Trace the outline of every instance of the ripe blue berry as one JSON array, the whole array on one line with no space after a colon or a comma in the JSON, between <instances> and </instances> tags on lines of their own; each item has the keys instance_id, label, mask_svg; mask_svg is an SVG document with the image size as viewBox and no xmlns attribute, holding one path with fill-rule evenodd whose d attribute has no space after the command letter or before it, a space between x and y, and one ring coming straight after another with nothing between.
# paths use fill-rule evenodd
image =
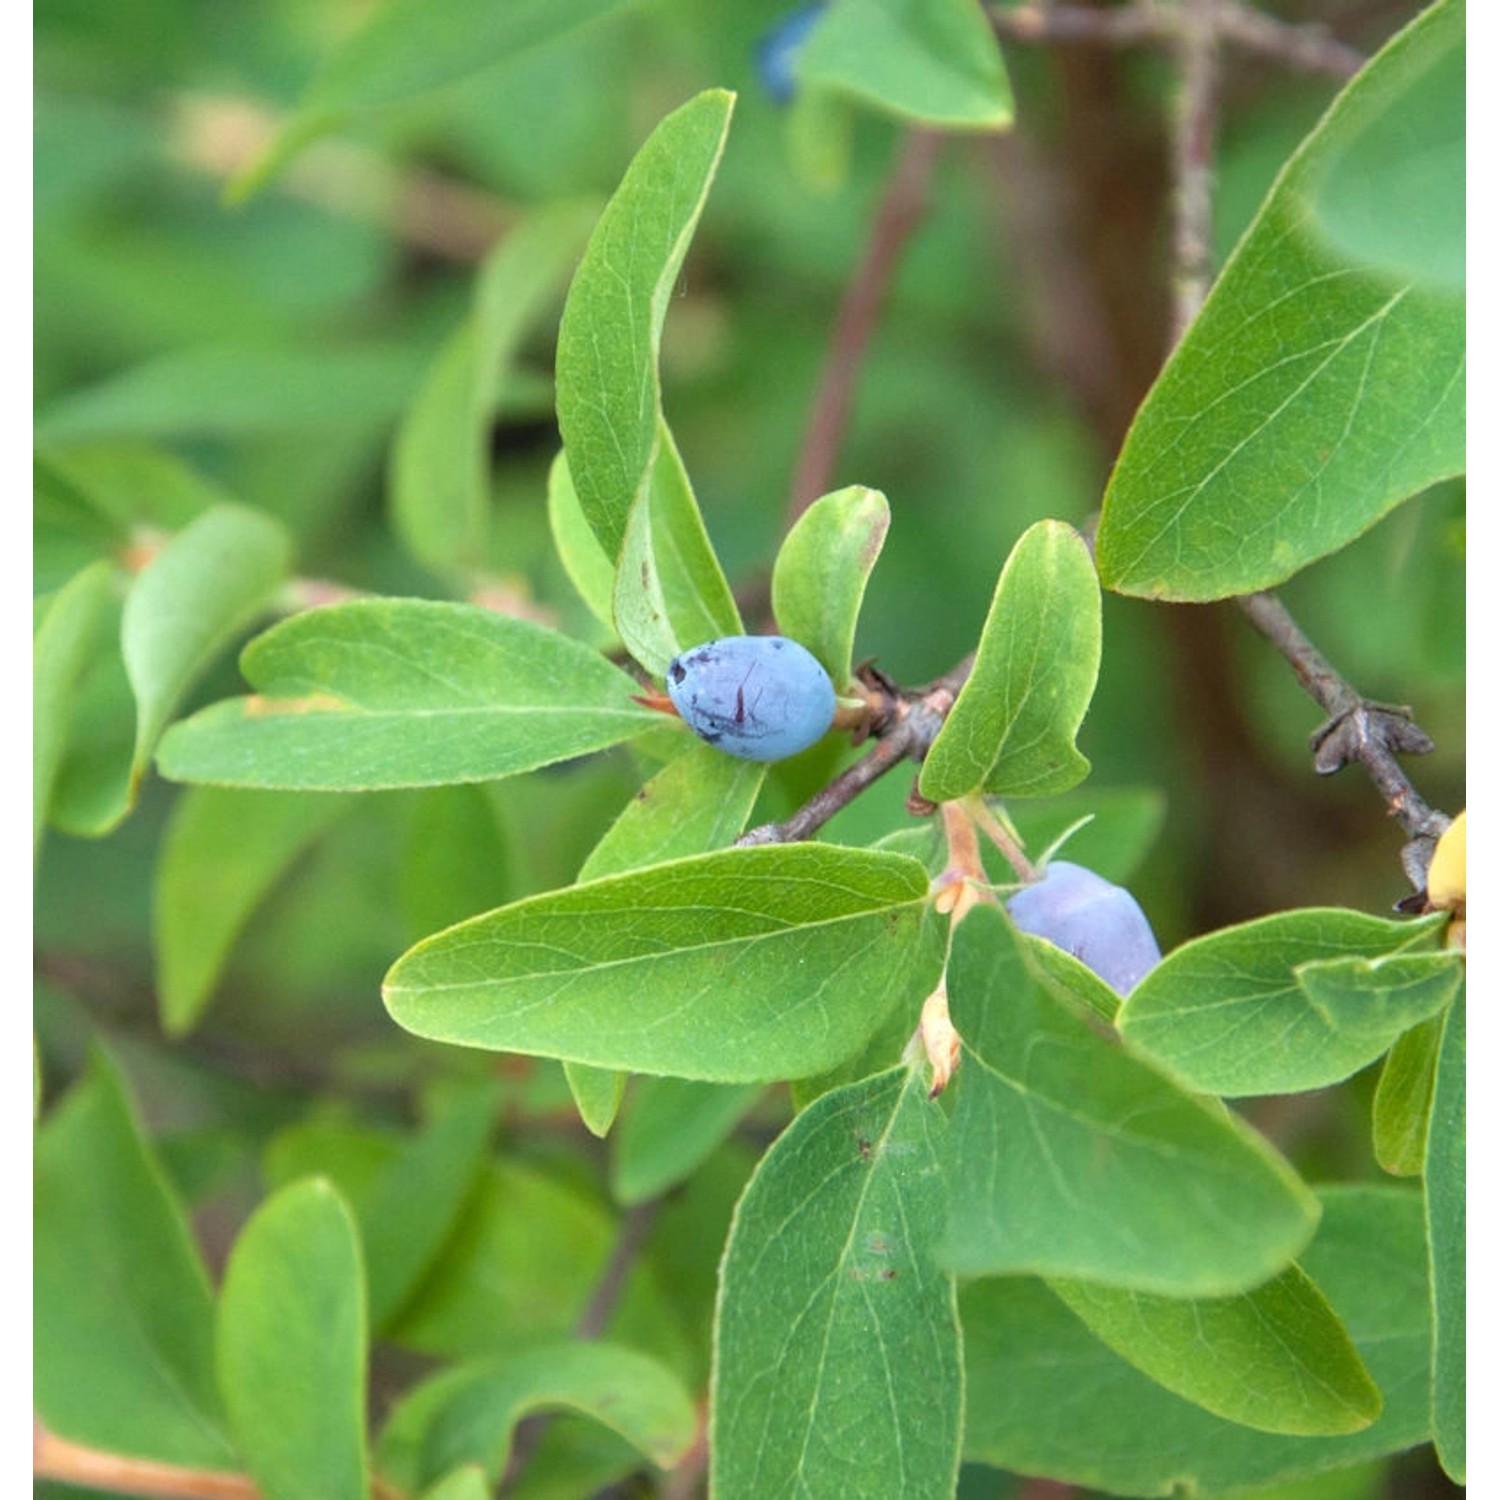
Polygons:
<instances>
[{"instance_id":1,"label":"ripe blue berry","mask_svg":"<svg viewBox=\"0 0 1500 1500\"><path fill-rule=\"evenodd\" d=\"M794 70L794 63L812 29L826 8L824 0L805 5L782 16L763 34L756 46L757 69L761 82L769 96L776 102L784 105L790 103L796 92L797 82Z\"/></svg>"},{"instance_id":2,"label":"ripe blue berry","mask_svg":"<svg viewBox=\"0 0 1500 1500\"><path fill-rule=\"evenodd\" d=\"M1145 914L1130 893L1086 868L1063 861L1050 861L1041 879L1017 892L1007 903L1007 909L1018 929L1049 941L1081 961L1123 998L1161 958L1160 950Z\"/></svg>"},{"instance_id":3,"label":"ripe blue berry","mask_svg":"<svg viewBox=\"0 0 1500 1500\"><path fill-rule=\"evenodd\" d=\"M739 758L758 761L782 760L812 745L828 731L835 712L833 684L824 668L803 646L780 636L723 637L682 653L671 661L666 672L666 689L684 722L704 740Z\"/></svg>"}]
</instances>

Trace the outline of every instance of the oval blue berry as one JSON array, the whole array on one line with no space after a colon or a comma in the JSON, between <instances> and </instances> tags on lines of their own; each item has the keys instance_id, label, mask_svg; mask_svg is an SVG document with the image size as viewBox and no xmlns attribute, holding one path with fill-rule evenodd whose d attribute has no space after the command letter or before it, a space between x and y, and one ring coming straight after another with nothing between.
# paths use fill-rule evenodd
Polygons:
<instances>
[{"instance_id":1,"label":"oval blue berry","mask_svg":"<svg viewBox=\"0 0 1500 1500\"><path fill-rule=\"evenodd\" d=\"M756 60L759 77L768 95L779 104L789 104L795 95L797 86L794 65L810 33L826 7L825 0L818 0L787 13L772 24L756 44Z\"/></svg>"},{"instance_id":2,"label":"oval blue berry","mask_svg":"<svg viewBox=\"0 0 1500 1500\"><path fill-rule=\"evenodd\" d=\"M1160 951L1146 915L1129 892L1082 866L1063 861L1049 862L1041 879L1017 892L1007 903L1007 910L1018 929L1051 942L1081 961L1123 997L1160 961Z\"/></svg>"},{"instance_id":3,"label":"oval blue berry","mask_svg":"<svg viewBox=\"0 0 1500 1500\"><path fill-rule=\"evenodd\" d=\"M704 740L739 758L758 761L782 760L812 745L830 729L835 710L835 695L830 677L821 664L800 644L779 636L737 636L714 640L680 654L671 661L666 672L666 689L684 722Z\"/></svg>"}]
</instances>

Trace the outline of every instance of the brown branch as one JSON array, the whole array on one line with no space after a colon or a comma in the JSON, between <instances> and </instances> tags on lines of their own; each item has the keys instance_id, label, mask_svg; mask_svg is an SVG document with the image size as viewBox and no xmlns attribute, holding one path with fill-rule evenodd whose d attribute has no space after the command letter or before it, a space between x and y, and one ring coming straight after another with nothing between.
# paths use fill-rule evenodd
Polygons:
<instances>
[{"instance_id":1,"label":"brown branch","mask_svg":"<svg viewBox=\"0 0 1500 1500\"><path fill-rule=\"evenodd\" d=\"M942 136L931 130L910 131L871 225L863 259L842 300L791 489L785 520L787 530L810 504L831 488L835 465L847 430L856 379L887 291L906 244L925 213L926 197Z\"/></svg>"},{"instance_id":2,"label":"brown branch","mask_svg":"<svg viewBox=\"0 0 1500 1500\"><path fill-rule=\"evenodd\" d=\"M1218 116L1218 61L1217 0L1182 0L1176 42L1179 76L1179 93L1172 143L1173 189L1172 286L1173 310L1171 341L1174 348L1201 309L1212 280L1212 175Z\"/></svg>"},{"instance_id":3,"label":"brown branch","mask_svg":"<svg viewBox=\"0 0 1500 1500\"><path fill-rule=\"evenodd\" d=\"M1000 38L1022 43L1048 45L1078 43L1126 46L1175 42L1189 22L1177 5L1162 5L1153 0L1138 0L1133 4L1104 10L1073 4L1026 3L1012 7L989 6L989 19ZM1364 57L1317 23L1291 23L1231 0L1216 5L1216 33L1226 42L1299 70L1347 79L1363 67Z\"/></svg>"},{"instance_id":4,"label":"brown branch","mask_svg":"<svg viewBox=\"0 0 1500 1500\"><path fill-rule=\"evenodd\" d=\"M1399 822L1410 840L1402 852L1403 866L1416 891L1423 890L1434 843L1451 821L1447 815L1427 805L1396 761L1397 754L1421 754L1433 749L1432 741L1411 719L1411 709L1365 701L1314 646L1276 595L1268 591L1238 597L1235 601L1254 627L1289 661L1303 687L1330 717L1310 738L1315 767L1320 774L1330 774L1355 761L1361 764L1385 801L1389 814Z\"/></svg>"}]
</instances>

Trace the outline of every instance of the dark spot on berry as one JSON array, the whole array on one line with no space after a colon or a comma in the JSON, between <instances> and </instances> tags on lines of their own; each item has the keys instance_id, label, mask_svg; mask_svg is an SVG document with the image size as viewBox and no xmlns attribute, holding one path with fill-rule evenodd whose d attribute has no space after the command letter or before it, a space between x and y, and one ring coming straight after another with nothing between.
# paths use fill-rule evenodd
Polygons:
<instances>
[{"instance_id":1,"label":"dark spot on berry","mask_svg":"<svg viewBox=\"0 0 1500 1500\"><path fill-rule=\"evenodd\" d=\"M685 679L687 672L680 658L674 658L668 667L668 675L673 682L679 684Z\"/></svg>"}]
</instances>

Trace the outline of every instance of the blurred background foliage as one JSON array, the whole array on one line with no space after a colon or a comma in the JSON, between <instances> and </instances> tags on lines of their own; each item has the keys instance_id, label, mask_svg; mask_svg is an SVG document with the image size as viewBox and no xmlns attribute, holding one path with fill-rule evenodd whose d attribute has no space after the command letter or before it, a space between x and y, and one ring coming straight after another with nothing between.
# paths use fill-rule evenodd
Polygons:
<instances>
[{"instance_id":1,"label":"blurred background foliage","mask_svg":"<svg viewBox=\"0 0 1500 1500\"><path fill-rule=\"evenodd\" d=\"M901 140L889 120L858 114L842 181L812 184L789 143L788 117L755 76L754 46L775 13L757 0L643 0L463 82L350 120L242 206L226 206L223 189L288 115L319 62L377 8L364 0L42 0L35 21L35 394L44 482L37 509L39 593L111 543L72 529L48 497L77 484L135 535L178 527L210 498L228 495L280 518L295 537L298 576L382 593L453 597L455 586L402 552L388 515L392 434L442 344L466 314L483 251L536 204L606 196L655 122L698 90L720 84L740 93L726 154L666 322L664 404L730 581L762 596L833 320ZM1018 117L1009 136L949 139L866 361L835 482L871 484L890 497L892 530L870 584L855 650L907 685L936 677L974 644L1001 562L1026 525L1044 516L1087 524L1129 420L1166 351L1169 65L1147 50L1006 47ZM624 751L489 787L355 797L251 920L202 1028L180 1047L160 1042L153 999L152 873L177 789L150 780L134 813L102 840L49 833L36 885L42 1069L49 1090L80 1067L87 1038L103 1027L136 1080L178 1178L210 1216L260 1143L307 1114L310 1093L333 1123L346 1090L399 1108L413 1084L489 1063L425 1047L391 1027L377 997L382 972L410 941L454 919L569 880L641 778ZM1106 596L1102 679L1080 742L1095 768L1089 788L1148 788L1161 800L1161 836L1131 880L1166 947L1209 927L1296 905L1346 904L1383 914L1406 892L1396 856L1402 839L1357 771L1320 781L1306 747L1319 716L1284 664L1227 606L1165 607ZM1438 748L1410 769L1430 802L1453 813L1463 804L1463 492L1453 483L1406 504L1355 544L1293 580L1285 599L1320 647L1368 697L1411 704ZM546 471L559 446L549 382L561 288L525 341L490 439L493 522L488 587L570 630L595 632L552 550L546 516ZM1215 228L1221 259L1338 85L1234 54L1225 68ZM602 1204L603 1183L562 1147L577 1127L557 1070L530 1064L503 1078L511 1118L552 1119L558 1130L515 1133L509 1159ZM1373 0L1280 5L1371 52L1419 7ZM898 773L839 818L829 836L864 842L903 824L909 779ZM731 1145L694 1190L706 1246L718 1234L751 1157ZM826 746L771 779L766 817L792 804L829 765ZM1332 1129L1305 1146L1358 1176L1366 1147ZM226 659L189 706L237 690ZM690 1285L701 1318L713 1288Z\"/></svg>"}]
</instances>

